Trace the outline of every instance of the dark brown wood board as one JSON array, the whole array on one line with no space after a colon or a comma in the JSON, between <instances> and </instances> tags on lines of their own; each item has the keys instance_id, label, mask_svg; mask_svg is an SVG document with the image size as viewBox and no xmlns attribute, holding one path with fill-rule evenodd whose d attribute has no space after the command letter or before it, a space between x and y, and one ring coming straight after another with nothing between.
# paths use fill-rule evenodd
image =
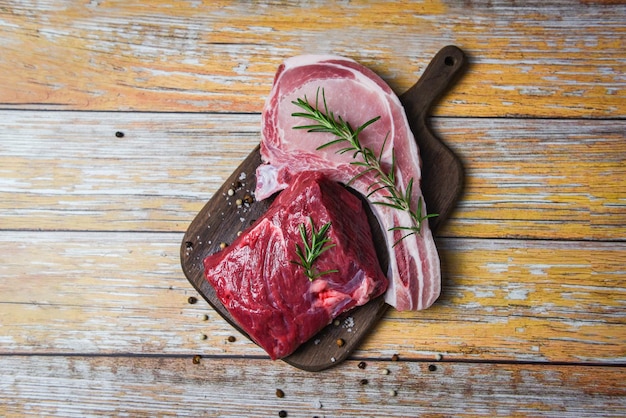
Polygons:
<instances>
[{"instance_id":1,"label":"dark brown wood board","mask_svg":"<svg viewBox=\"0 0 626 418\"><path fill-rule=\"evenodd\" d=\"M429 110L466 66L467 59L462 50L455 46L446 46L435 55L417 83L400 97L419 147L422 161L422 190L429 213L438 213L438 217L429 219L431 228L434 232L450 214L462 189L463 171L461 162L454 154L431 130L427 122ZM234 320L216 296L215 291L204 277L203 258L218 251L222 243L229 244L236 238L237 234L247 228L267 210L272 200L257 201L252 198L256 183L255 172L261 161L258 145L225 182L193 220L184 236L180 252L182 269L189 281L202 297L225 319L242 334L249 338ZM300 369L311 371L319 371L336 365L345 360L377 323L388 307L383 297L379 297L342 315L283 360ZM381 264L385 264L387 256L384 242L380 236L380 230L374 217L369 216ZM336 343L340 338L345 343L341 346ZM242 201L243 205L237 205L238 198Z\"/></svg>"}]
</instances>

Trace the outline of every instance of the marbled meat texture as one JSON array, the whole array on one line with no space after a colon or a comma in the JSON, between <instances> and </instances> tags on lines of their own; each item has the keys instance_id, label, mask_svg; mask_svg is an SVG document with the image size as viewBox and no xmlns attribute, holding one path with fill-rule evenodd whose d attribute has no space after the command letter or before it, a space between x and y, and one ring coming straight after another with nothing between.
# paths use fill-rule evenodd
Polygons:
<instances>
[{"instance_id":1,"label":"marbled meat texture","mask_svg":"<svg viewBox=\"0 0 626 418\"><path fill-rule=\"evenodd\" d=\"M398 98L384 81L372 71L350 59L334 56L305 55L287 59L278 69L271 92L263 109L261 155L264 163L257 170L256 199L263 199L288 186L296 172L318 170L337 182L347 183L364 168L349 164L353 161L352 153L336 153L346 144L337 144L320 150L316 148L335 139L331 133L308 133L293 126L311 124L309 120L292 116L294 112L302 112L292 101L305 97L314 106L319 89L323 89L329 110L346 120L354 128L377 116L382 118L368 127L359 136L361 143L378 154L388 134L382 160L388 170L391 165L393 150L396 158L396 184L398 189L404 191L413 177L412 208L416 207L421 196L420 183L421 173L419 151L402 106ZM388 277L390 282L385 301L399 310L417 310L429 307L440 295L440 261L427 220L423 222L420 233L406 238L394 245L406 232L388 230L393 227L414 225L408 213L373 203L371 207L386 235L386 243L390 258ZM351 183L351 187L364 195L370 193L370 186L375 180L373 175L364 175ZM385 201L386 190L371 195L370 202ZM319 96L319 106L323 109L322 100ZM423 215L427 211L423 205Z\"/></svg>"},{"instance_id":2,"label":"marbled meat texture","mask_svg":"<svg viewBox=\"0 0 626 418\"><path fill-rule=\"evenodd\" d=\"M340 184L325 178L320 172L305 172L294 177L290 187L279 194L264 216L258 220L229 246L204 260L205 274L225 307L242 329L274 359L288 356L300 345L312 337L341 313L383 294L387 287L387 279L380 267L365 210L360 199ZM332 222L327 234L335 246L323 253L313 264L316 271L337 270L339 272L322 275L310 281L301 267L291 262L298 260L296 245L303 242L298 228L304 223L310 240L310 216L317 230L328 222Z\"/></svg>"}]
</instances>

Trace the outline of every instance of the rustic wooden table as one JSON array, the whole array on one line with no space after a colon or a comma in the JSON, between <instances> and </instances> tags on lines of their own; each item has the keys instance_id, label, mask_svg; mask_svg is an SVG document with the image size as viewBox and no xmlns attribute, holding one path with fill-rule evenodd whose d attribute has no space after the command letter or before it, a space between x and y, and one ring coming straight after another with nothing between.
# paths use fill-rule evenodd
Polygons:
<instances>
[{"instance_id":1,"label":"rustic wooden table","mask_svg":"<svg viewBox=\"0 0 626 418\"><path fill-rule=\"evenodd\" d=\"M619 1L545 1L514 6L508 3L471 1L376 2L272 1L245 2L141 1L0 1L0 416L162 416L449 416L468 415L625 416L626 408L626 6ZM389 311L349 360L321 373L304 372L280 361L271 362L263 351L236 332L201 299L191 305L189 298L198 296L181 271L178 246L189 223L226 178L259 142L261 109L277 66L287 57L303 53L334 53L354 58L379 73L399 94L411 87L436 52L448 43L461 47L469 57L469 70L432 111L431 126L464 161L465 187L457 208L437 237L444 277L443 295L431 309L418 312Z\"/></svg>"}]
</instances>

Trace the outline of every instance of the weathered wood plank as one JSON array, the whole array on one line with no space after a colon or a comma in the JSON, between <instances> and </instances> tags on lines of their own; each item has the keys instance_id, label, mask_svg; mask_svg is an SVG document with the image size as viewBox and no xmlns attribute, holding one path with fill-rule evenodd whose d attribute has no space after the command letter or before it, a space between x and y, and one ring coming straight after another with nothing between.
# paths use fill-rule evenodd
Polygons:
<instances>
[{"instance_id":1,"label":"weathered wood plank","mask_svg":"<svg viewBox=\"0 0 626 418\"><path fill-rule=\"evenodd\" d=\"M196 214L230 174L260 141L260 115L0 111L0 229L132 230L184 231ZM466 172L464 192L457 209L439 234L443 236L623 240L626 235L626 121L433 118L434 128L463 160ZM117 130L126 134L121 139L115 136Z\"/></svg>"},{"instance_id":2,"label":"weathered wood plank","mask_svg":"<svg viewBox=\"0 0 626 418\"><path fill-rule=\"evenodd\" d=\"M229 175L259 142L260 120L259 115L216 115L50 112L6 112L0 112L2 130L0 137L0 228L34 229L177 230L184 231L195 215ZM116 137L116 132L124 133L123 138Z\"/></svg>"},{"instance_id":3,"label":"weathered wood plank","mask_svg":"<svg viewBox=\"0 0 626 418\"><path fill-rule=\"evenodd\" d=\"M135 2L68 2L49 0L41 1L3 2L0 6L0 38L4 40L0 60L0 103L6 108L106 110L259 112L268 93L275 71L284 58L303 53L336 53L354 58L378 72L400 93L411 87L436 52L447 44L457 44L471 56L472 65L469 72L434 111L439 115L465 116L624 117L626 113L625 72L626 4L564 1L528 2L512 7L509 3L428 1L420 2L341 2L330 8L326 1L298 2L183 2L173 8L170 1L151 1L149 5Z\"/></svg>"},{"instance_id":4,"label":"weathered wood plank","mask_svg":"<svg viewBox=\"0 0 626 418\"><path fill-rule=\"evenodd\" d=\"M622 240L626 238L626 127L622 121L545 120L479 119L435 119L434 123L441 135L464 161L466 170L465 188L456 213L442 234L487 237L531 237L553 239L568 237L575 239L615 239Z\"/></svg>"},{"instance_id":5,"label":"weathered wood plank","mask_svg":"<svg viewBox=\"0 0 626 418\"><path fill-rule=\"evenodd\" d=\"M444 239L439 241L444 277L443 295L433 307L425 311L400 313L391 309L355 354L354 358L389 358L394 352L405 358L422 359L441 354L450 359L616 363L626 363L626 243ZM195 304L188 304L188 297L197 295L180 270L179 247L182 233L130 233L30 232L0 232L0 353L139 354L168 354L247 355L267 357L264 352L241 336L202 300ZM228 343L231 334L238 339Z\"/></svg>"},{"instance_id":6,"label":"weathered wood plank","mask_svg":"<svg viewBox=\"0 0 626 418\"><path fill-rule=\"evenodd\" d=\"M160 416L278 416L279 411L286 411L288 417L337 416L379 417L434 416L557 416L570 417L623 416L626 412L626 370L622 367L586 367L545 365L436 363L436 370L428 370L433 363L368 361L366 369L359 369L356 362L350 361L321 375L298 371L282 363L269 364L257 359L222 359L204 358L194 365L190 356L184 358L120 357L68 357L12 356L0 358L0 368L12 371L0 384L0 413L9 416L92 416L99 415ZM276 396L277 388L284 392L283 399ZM390 374L380 373L385 368Z\"/></svg>"}]
</instances>

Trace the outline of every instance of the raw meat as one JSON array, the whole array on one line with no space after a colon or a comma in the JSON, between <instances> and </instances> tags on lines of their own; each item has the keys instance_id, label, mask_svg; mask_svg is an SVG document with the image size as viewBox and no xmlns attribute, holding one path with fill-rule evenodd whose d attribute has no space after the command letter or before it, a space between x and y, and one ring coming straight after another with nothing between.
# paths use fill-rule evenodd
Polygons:
<instances>
[{"instance_id":1,"label":"raw meat","mask_svg":"<svg viewBox=\"0 0 626 418\"><path fill-rule=\"evenodd\" d=\"M294 126L311 124L308 119L293 117L291 113L303 111L291 102L304 97L314 106L319 89L323 89L329 110L346 120L354 128L377 116L382 118L368 127L359 136L362 144L378 153L382 148L385 137L389 134L382 157L383 164L390 168L393 149L396 159L396 184L399 190L405 191L410 178L414 179L411 207L417 207L421 194L419 183L421 177L419 152L402 106L398 98L383 80L370 70L352 60L336 56L304 55L288 59L278 68L272 90L263 110L261 156L264 163L257 170L256 199L263 199L284 188L291 182L294 175L300 171L319 170L332 179L347 184L362 168L351 164L352 153L337 154L340 144L317 150L319 146L335 139L331 133L308 133L303 130L294 130ZM388 277L390 282L385 301L399 310L417 310L427 308L438 298L440 291L440 261L427 220L421 225L421 233L406 238L394 245L406 232L390 231L392 227L414 225L408 213L373 203L371 207L386 235L386 243L390 258ZM351 187L365 196L374 180L371 175L364 175L351 183ZM384 190L371 195L370 201L384 201ZM422 214L427 212L422 201ZM318 105L323 109L321 96Z\"/></svg>"},{"instance_id":2,"label":"raw meat","mask_svg":"<svg viewBox=\"0 0 626 418\"><path fill-rule=\"evenodd\" d=\"M387 279L381 269L376 254L368 221L361 200L340 184L325 178L318 172L304 172L294 177L290 187L279 195L263 217L225 249L204 259L206 277L216 291L218 297L235 320L250 337L266 350L272 359L281 358L290 354L301 344L309 339L341 313L381 295L387 289ZM318 231L327 221L332 223L326 234L335 246L321 254L313 266L318 272L335 269L339 272L322 275L310 281L301 267L291 262L298 260L296 245L303 245L299 229L301 223L306 225L310 240L310 218Z\"/></svg>"}]
</instances>

